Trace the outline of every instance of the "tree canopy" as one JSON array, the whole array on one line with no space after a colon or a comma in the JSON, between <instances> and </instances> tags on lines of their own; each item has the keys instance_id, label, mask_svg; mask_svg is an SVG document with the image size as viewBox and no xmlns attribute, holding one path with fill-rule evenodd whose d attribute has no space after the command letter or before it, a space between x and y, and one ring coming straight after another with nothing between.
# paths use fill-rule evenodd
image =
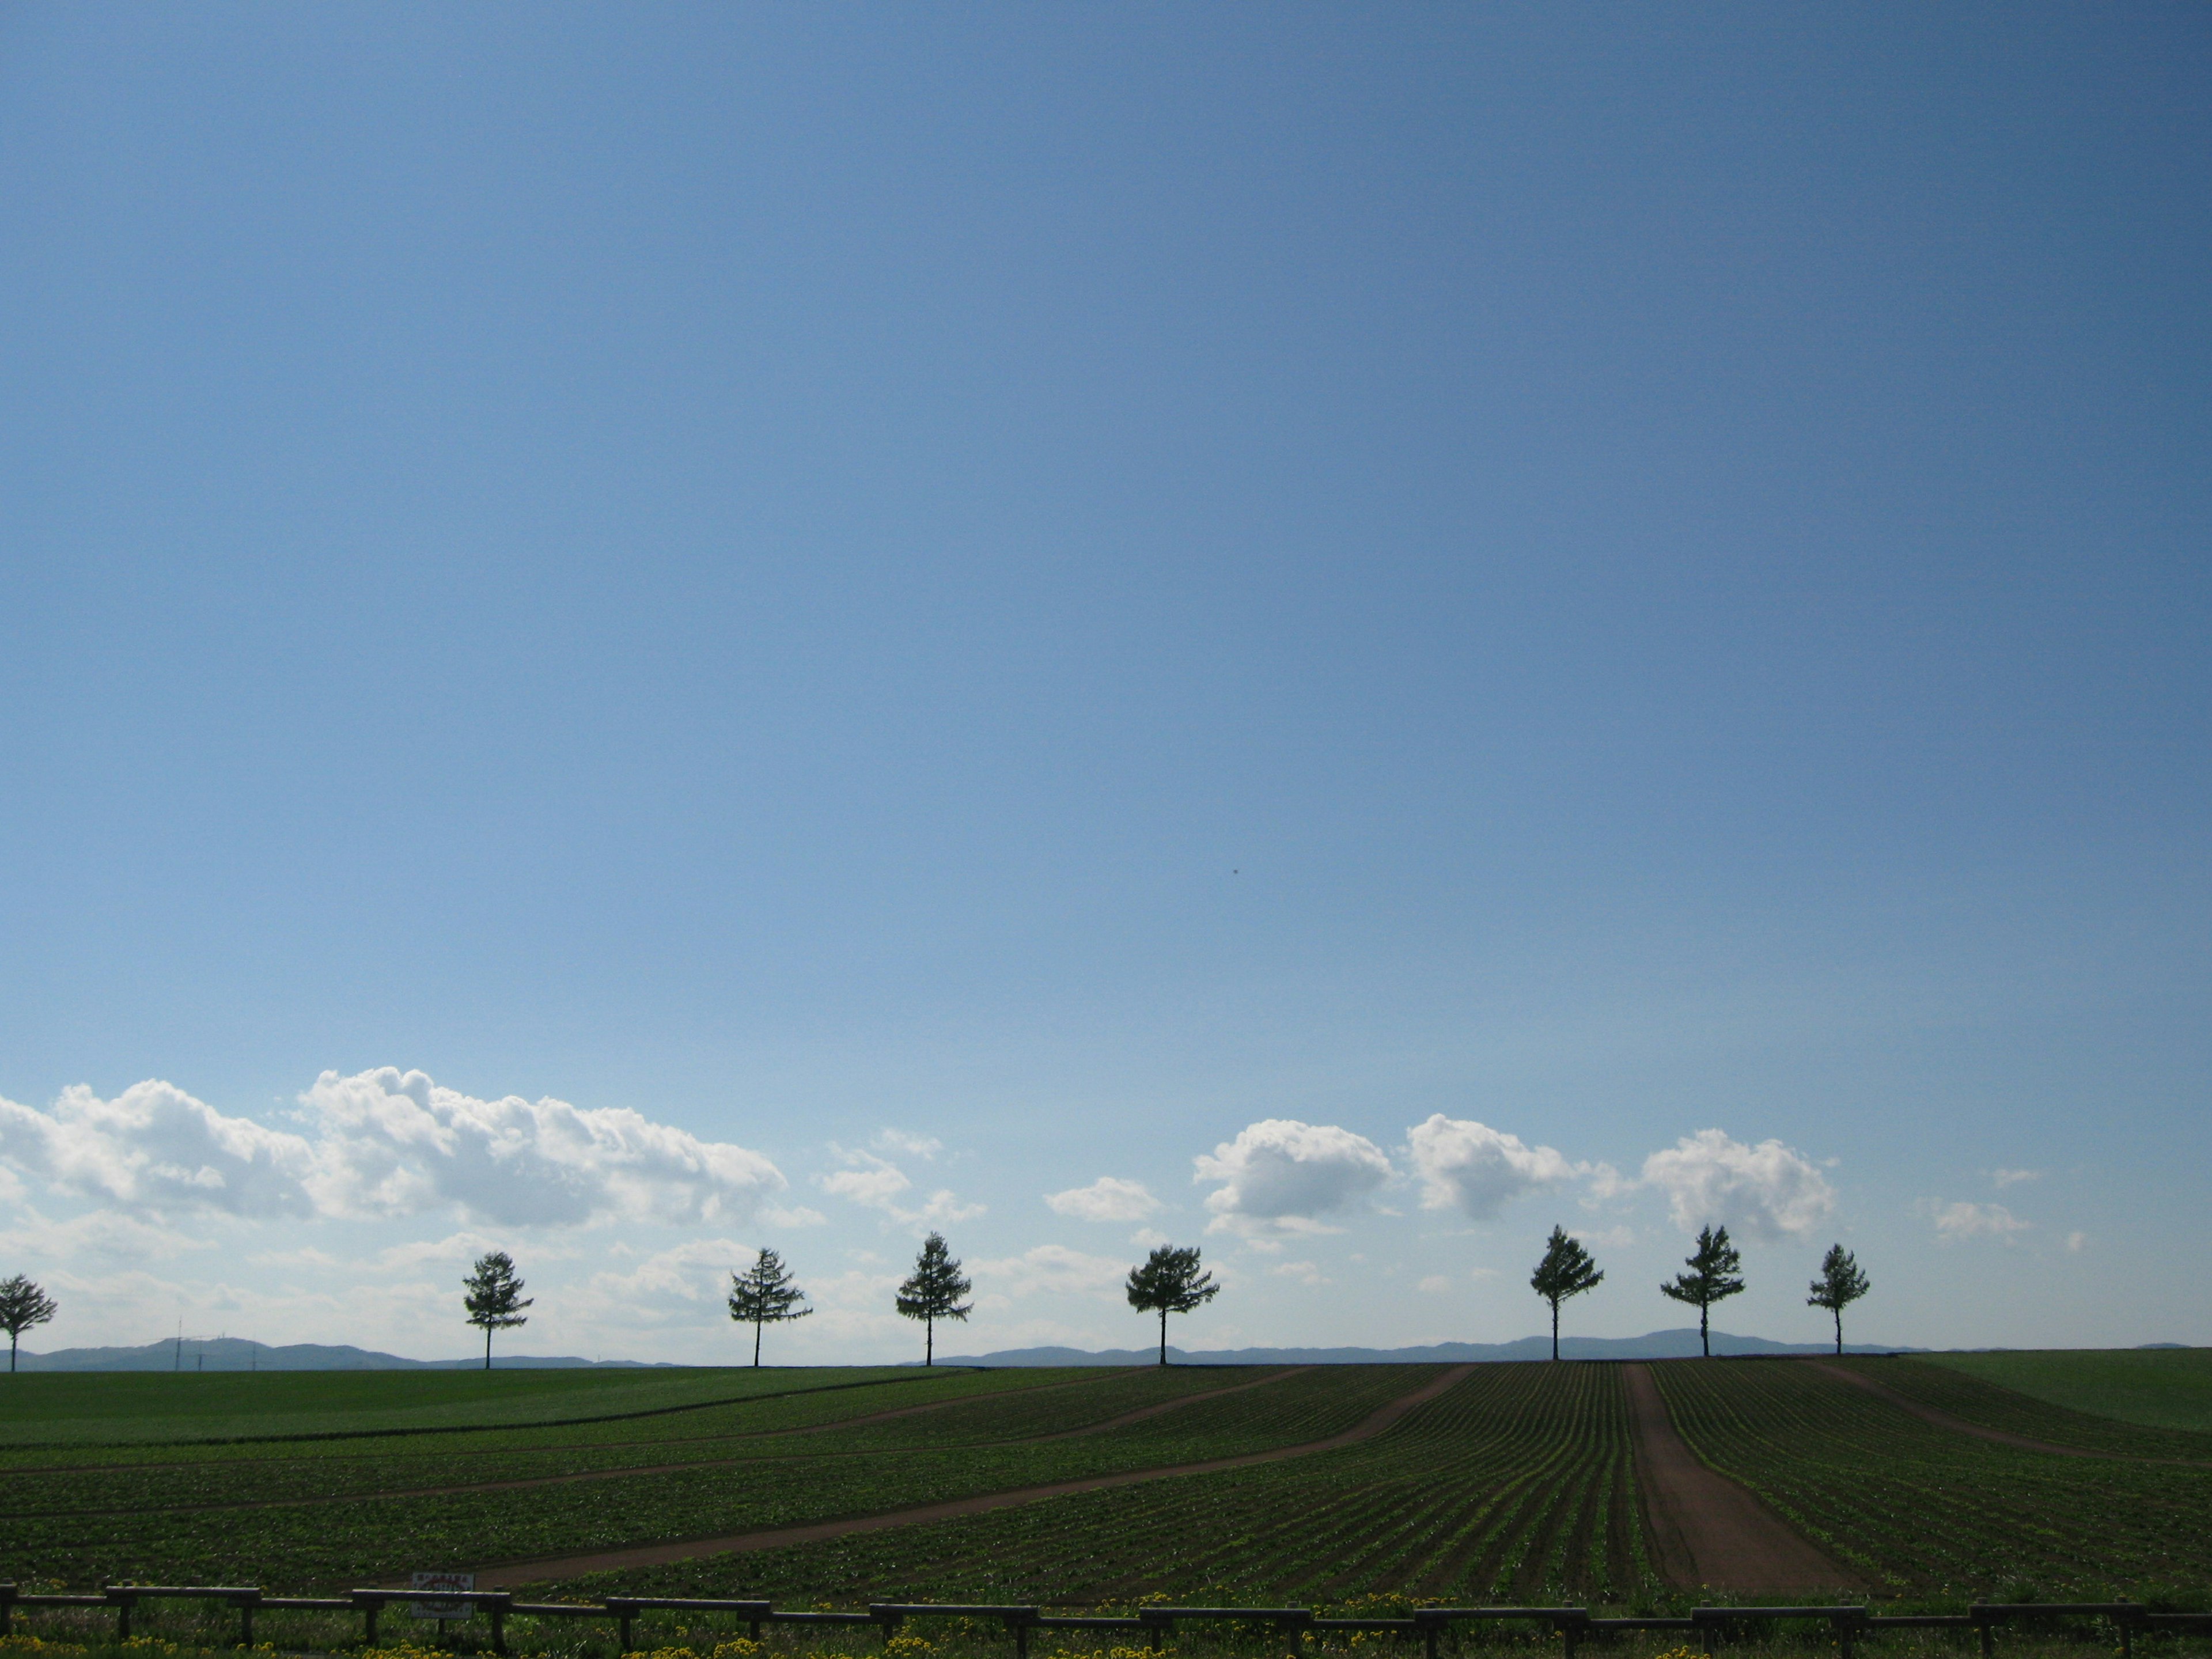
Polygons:
<instances>
[{"instance_id":1,"label":"tree canopy","mask_svg":"<svg viewBox=\"0 0 2212 1659\"><path fill-rule=\"evenodd\" d=\"M1844 1308L1869 1293L1871 1282L1856 1264L1854 1255L1838 1243L1831 1246L1822 1261L1820 1277L1812 1281L1807 1305L1826 1309L1834 1315L1836 1352L1840 1355L1844 1350L1840 1316Z\"/></svg>"},{"instance_id":2,"label":"tree canopy","mask_svg":"<svg viewBox=\"0 0 2212 1659\"><path fill-rule=\"evenodd\" d=\"M58 1304L36 1284L19 1273L0 1283L0 1328L5 1328L10 1338L10 1373L15 1372L18 1340L22 1331L50 1321L58 1310Z\"/></svg>"},{"instance_id":3,"label":"tree canopy","mask_svg":"<svg viewBox=\"0 0 2212 1659\"><path fill-rule=\"evenodd\" d=\"M754 1264L742 1273L733 1272L727 1301L731 1317L739 1323L751 1322L755 1332L754 1367L760 1366L761 1330L768 1322L781 1322L810 1316L815 1310L805 1305L806 1294L796 1285L778 1253L763 1246Z\"/></svg>"},{"instance_id":4,"label":"tree canopy","mask_svg":"<svg viewBox=\"0 0 2212 1659\"><path fill-rule=\"evenodd\" d=\"M1588 1291L1603 1280L1605 1275L1580 1243L1555 1224L1543 1256L1532 1276L1530 1286L1549 1304L1552 1318L1553 1360L1559 1359L1559 1310L1564 1300Z\"/></svg>"},{"instance_id":5,"label":"tree canopy","mask_svg":"<svg viewBox=\"0 0 2212 1659\"><path fill-rule=\"evenodd\" d=\"M926 1322L926 1365L933 1364L933 1323L939 1317L965 1322L973 1306L959 1301L973 1289L971 1281L962 1275L960 1261L951 1256L945 1241L939 1233L929 1233L918 1255L914 1273L899 1287L895 1305L899 1315Z\"/></svg>"},{"instance_id":6,"label":"tree canopy","mask_svg":"<svg viewBox=\"0 0 2212 1659\"><path fill-rule=\"evenodd\" d=\"M1170 1313L1189 1313L1212 1299L1220 1291L1209 1271L1202 1270L1200 1248L1163 1245L1153 1249L1144 1264L1131 1270L1126 1285L1128 1304L1140 1311L1158 1311L1160 1323L1159 1364L1166 1365L1166 1320Z\"/></svg>"},{"instance_id":7,"label":"tree canopy","mask_svg":"<svg viewBox=\"0 0 2212 1659\"><path fill-rule=\"evenodd\" d=\"M523 1298L524 1282L517 1274L514 1262L504 1251L493 1251L479 1258L464 1284L467 1322L485 1331L485 1369L490 1369L492 1333L495 1329L520 1327L528 1322L521 1310L533 1305L534 1298Z\"/></svg>"},{"instance_id":8,"label":"tree canopy","mask_svg":"<svg viewBox=\"0 0 2212 1659\"><path fill-rule=\"evenodd\" d=\"M1689 1271L1659 1286L1668 1297L1699 1307L1701 1347L1705 1357L1710 1357L1709 1311L1714 1304L1745 1289L1744 1279L1736 1276L1741 1267L1741 1254L1730 1242L1725 1225L1716 1229L1709 1224L1699 1231L1697 1250L1684 1262Z\"/></svg>"}]
</instances>

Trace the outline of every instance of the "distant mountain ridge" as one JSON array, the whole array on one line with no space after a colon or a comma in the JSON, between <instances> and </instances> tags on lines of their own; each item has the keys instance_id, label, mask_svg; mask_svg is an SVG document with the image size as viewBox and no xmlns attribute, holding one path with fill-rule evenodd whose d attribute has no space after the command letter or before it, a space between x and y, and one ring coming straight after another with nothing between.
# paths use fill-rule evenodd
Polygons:
<instances>
[{"instance_id":1,"label":"distant mountain ridge","mask_svg":"<svg viewBox=\"0 0 2212 1659\"><path fill-rule=\"evenodd\" d=\"M480 1370L483 1357L422 1361L346 1345L302 1344L271 1346L245 1339L222 1338L204 1340L170 1339L140 1346L79 1347L40 1353L22 1350L17 1362L23 1371L198 1371L404 1370ZM605 1368L663 1368L665 1362L595 1361L580 1358L494 1355L494 1369Z\"/></svg>"},{"instance_id":2,"label":"distant mountain ridge","mask_svg":"<svg viewBox=\"0 0 2212 1659\"><path fill-rule=\"evenodd\" d=\"M1549 1336L1532 1336L1503 1343L1454 1342L1387 1349L1360 1347L1258 1347L1210 1351L1188 1351L1169 1345L1170 1358L1191 1364L1371 1364L1507 1362L1549 1359L1552 1347ZM1563 1337L1559 1346L1563 1359L1649 1359L1697 1357L1702 1351L1696 1328L1681 1328L1620 1339ZM949 1357L943 1364L1000 1367L1141 1364L1157 1360L1158 1348L1085 1351L1062 1346L1000 1351L980 1356ZM1711 1334L1713 1353L1735 1356L1833 1353L1833 1343L1790 1344L1715 1331ZM1888 1346L1846 1343L1846 1353L1923 1352L1929 1350Z\"/></svg>"}]
</instances>

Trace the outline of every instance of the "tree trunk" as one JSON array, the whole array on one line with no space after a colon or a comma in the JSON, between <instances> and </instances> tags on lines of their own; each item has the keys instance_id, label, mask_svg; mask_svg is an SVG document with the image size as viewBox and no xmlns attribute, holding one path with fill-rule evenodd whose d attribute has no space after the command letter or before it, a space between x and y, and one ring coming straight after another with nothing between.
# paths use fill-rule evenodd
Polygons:
<instances>
[{"instance_id":1,"label":"tree trunk","mask_svg":"<svg viewBox=\"0 0 2212 1659\"><path fill-rule=\"evenodd\" d=\"M1836 1353L1839 1358L1843 1352L1843 1341L1840 1321L1840 1307L1832 1310L1835 1317L1836 1334Z\"/></svg>"},{"instance_id":2,"label":"tree trunk","mask_svg":"<svg viewBox=\"0 0 2212 1659\"><path fill-rule=\"evenodd\" d=\"M933 1367L933 1319L926 1319L926 1367Z\"/></svg>"},{"instance_id":3,"label":"tree trunk","mask_svg":"<svg viewBox=\"0 0 2212 1659\"><path fill-rule=\"evenodd\" d=\"M756 1328L756 1342L753 1360L753 1368L758 1368L760 1364L760 1357L762 1327L762 1322L757 1317L755 1322Z\"/></svg>"},{"instance_id":4,"label":"tree trunk","mask_svg":"<svg viewBox=\"0 0 2212 1659\"><path fill-rule=\"evenodd\" d=\"M1158 1364L1163 1367L1166 1366L1165 1350L1165 1339L1167 1311L1164 1308L1160 1314L1160 1341Z\"/></svg>"},{"instance_id":5,"label":"tree trunk","mask_svg":"<svg viewBox=\"0 0 2212 1659\"><path fill-rule=\"evenodd\" d=\"M485 1328L485 1352L484 1368L488 1372L491 1366L491 1349L492 1327L488 1323Z\"/></svg>"},{"instance_id":6,"label":"tree trunk","mask_svg":"<svg viewBox=\"0 0 2212 1659\"><path fill-rule=\"evenodd\" d=\"M11 1331L10 1359L10 1374L15 1374L16 1370L16 1352L19 1338L19 1334Z\"/></svg>"},{"instance_id":7,"label":"tree trunk","mask_svg":"<svg viewBox=\"0 0 2212 1659\"><path fill-rule=\"evenodd\" d=\"M1700 1304L1700 1330L1702 1355L1705 1358L1710 1358L1709 1322L1709 1304Z\"/></svg>"},{"instance_id":8,"label":"tree trunk","mask_svg":"<svg viewBox=\"0 0 2212 1659\"><path fill-rule=\"evenodd\" d=\"M1559 1359L1559 1304L1556 1298L1552 1303L1552 1359L1556 1363Z\"/></svg>"}]
</instances>

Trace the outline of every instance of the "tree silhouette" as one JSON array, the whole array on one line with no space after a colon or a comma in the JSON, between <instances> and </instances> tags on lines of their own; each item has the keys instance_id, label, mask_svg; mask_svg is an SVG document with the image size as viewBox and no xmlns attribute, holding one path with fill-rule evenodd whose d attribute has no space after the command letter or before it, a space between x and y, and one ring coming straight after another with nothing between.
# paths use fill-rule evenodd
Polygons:
<instances>
[{"instance_id":1,"label":"tree silhouette","mask_svg":"<svg viewBox=\"0 0 2212 1659\"><path fill-rule=\"evenodd\" d=\"M1551 1305L1553 1358L1558 1361L1559 1312L1562 1301L1592 1289L1605 1278L1581 1243L1555 1224L1544 1255L1530 1279L1531 1287Z\"/></svg>"},{"instance_id":2,"label":"tree silhouette","mask_svg":"<svg viewBox=\"0 0 2212 1659\"><path fill-rule=\"evenodd\" d=\"M1870 1289L1870 1281L1859 1268L1852 1254L1838 1243L1831 1246L1821 1263L1820 1277L1812 1281L1807 1304L1829 1310L1835 1318L1836 1353L1843 1353L1841 1312L1850 1304L1863 1297Z\"/></svg>"},{"instance_id":3,"label":"tree silhouette","mask_svg":"<svg viewBox=\"0 0 2212 1659\"><path fill-rule=\"evenodd\" d=\"M467 1323L483 1328L485 1334L484 1370L491 1369L491 1340L494 1329L520 1327L528 1322L520 1310L533 1305L534 1298L521 1297L524 1283L516 1274L514 1262L505 1252L494 1251L480 1258L464 1283Z\"/></svg>"},{"instance_id":4,"label":"tree silhouette","mask_svg":"<svg viewBox=\"0 0 2212 1659\"><path fill-rule=\"evenodd\" d=\"M1716 1229L1709 1225L1701 1230L1696 1251L1685 1261L1689 1271L1659 1286L1668 1297L1699 1307L1701 1346L1705 1357L1710 1358L1709 1318L1711 1305L1745 1289L1744 1280L1735 1276L1741 1267L1741 1255L1729 1241L1725 1226Z\"/></svg>"},{"instance_id":5,"label":"tree silhouette","mask_svg":"<svg viewBox=\"0 0 2212 1659\"><path fill-rule=\"evenodd\" d=\"M755 1264L743 1273L732 1273L727 1307L734 1322L752 1323L755 1332L754 1367L759 1367L762 1327L768 1322L779 1322L802 1318L814 1311L811 1306L799 1306L806 1301L805 1293L795 1285L778 1253L762 1247Z\"/></svg>"},{"instance_id":6,"label":"tree silhouette","mask_svg":"<svg viewBox=\"0 0 2212 1659\"><path fill-rule=\"evenodd\" d=\"M933 1365L933 1323L939 1317L965 1322L973 1305L961 1304L959 1298L972 1291L972 1283L960 1273L961 1263L951 1255L945 1239L935 1231L928 1235L918 1255L915 1271L899 1287L895 1306L900 1315L926 1322L926 1365Z\"/></svg>"},{"instance_id":7,"label":"tree silhouette","mask_svg":"<svg viewBox=\"0 0 2212 1659\"><path fill-rule=\"evenodd\" d=\"M1140 1311L1158 1311L1160 1321L1159 1365L1165 1366L1166 1325L1169 1313L1189 1313L1210 1300L1220 1291L1209 1271L1201 1271L1200 1249L1163 1245L1153 1249L1144 1265L1132 1269L1126 1285L1128 1304Z\"/></svg>"},{"instance_id":8,"label":"tree silhouette","mask_svg":"<svg viewBox=\"0 0 2212 1659\"><path fill-rule=\"evenodd\" d=\"M58 1305L40 1286L20 1273L0 1282L0 1328L5 1328L10 1338L10 1374L15 1373L17 1344L22 1331L50 1321L58 1310Z\"/></svg>"}]
</instances>

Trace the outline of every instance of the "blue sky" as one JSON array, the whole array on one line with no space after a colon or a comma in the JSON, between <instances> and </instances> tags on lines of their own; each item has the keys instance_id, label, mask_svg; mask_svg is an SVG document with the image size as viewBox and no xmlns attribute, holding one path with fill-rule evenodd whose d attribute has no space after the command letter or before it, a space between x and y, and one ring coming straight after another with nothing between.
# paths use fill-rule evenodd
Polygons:
<instances>
[{"instance_id":1,"label":"blue sky","mask_svg":"<svg viewBox=\"0 0 2212 1659\"><path fill-rule=\"evenodd\" d=\"M1856 1333L1920 1345L2207 1342L2207 663L2212 25L2201 8L1005 8L328 7L13 9L0 26L0 1263L58 1290L46 1346L195 1331L462 1352L458 1275L477 1249L509 1248L540 1297L520 1349L703 1360L737 1353L715 1279L760 1243L783 1249L823 1308L780 1344L791 1358L905 1357L888 1286L933 1221L975 1271L982 1304L955 1347L1143 1340L1114 1285L1150 1239L1203 1243L1231 1288L1187 1329L1194 1344L1501 1340L1538 1328L1526 1273L1554 1221L1583 1231L1610 1274L1569 1326L1616 1335L1681 1322L1653 1289L1706 1218L1745 1237L1752 1285L1725 1325L1812 1340L1802 1285L1838 1238L1875 1279Z\"/></svg>"}]
</instances>

